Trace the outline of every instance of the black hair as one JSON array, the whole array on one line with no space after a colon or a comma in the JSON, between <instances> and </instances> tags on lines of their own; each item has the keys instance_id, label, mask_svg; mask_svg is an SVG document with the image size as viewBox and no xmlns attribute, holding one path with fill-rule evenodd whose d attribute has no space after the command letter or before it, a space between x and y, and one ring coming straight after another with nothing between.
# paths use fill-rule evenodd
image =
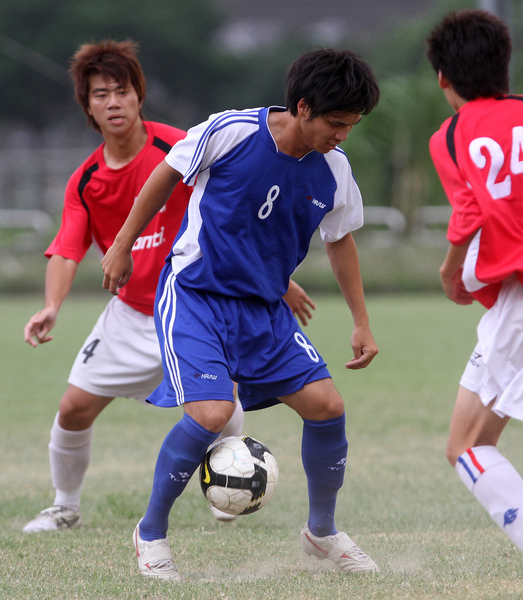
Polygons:
<instances>
[{"instance_id":1,"label":"black hair","mask_svg":"<svg viewBox=\"0 0 523 600\"><path fill-rule=\"evenodd\" d=\"M481 10L463 10L447 14L439 24L434 27L427 39L427 56L434 69L446 78L459 96L468 101L482 97L492 97L509 92L509 67L512 45L507 25L497 16L489 12Z\"/></svg>"},{"instance_id":2,"label":"black hair","mask_svg":"<svg viewBox=\"0 0 523 600\"><path fill-rule=\"evenodd\" d=\"M300 100L304 100L310 111L309 119L332 112L367 114L375 107L379 100L379 88L372 69L360 56L349 50L325 49L321 49L305 53L292 64L287 75L287 107L293 116L297 116L297 106Z\"/></svg>"}]
</instances>

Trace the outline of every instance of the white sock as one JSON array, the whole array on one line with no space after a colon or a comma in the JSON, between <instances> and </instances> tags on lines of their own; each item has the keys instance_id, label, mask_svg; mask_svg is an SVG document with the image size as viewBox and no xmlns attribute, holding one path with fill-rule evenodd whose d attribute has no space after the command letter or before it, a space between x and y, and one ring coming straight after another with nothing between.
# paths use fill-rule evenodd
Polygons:
<instances>
[{"instance_id":1,"label":"white sock","mask_svg":"<svg viewBox=\"0 0 523 600\"><path fill-rule=\"evenodd\" d=\"M59 413L57 413L51 431L51 439L49 445L49 453L52 483L56 493L53 505L64 506L78 512L80 505L80 497L82 482L90 461L93 430L92 424L88 429L80 431L71 431L63 429L58 422Z\"/></svg>"},{"instance_id":2,"label":"white sock","mask_svg":"<svg viewBox=\"0 0 523 600\"><path fill-rule=\"evenodd\" d=\"M523 479L507 459L501 455L495 446L479 446L481 447L470 448L459 457L456 466L456 470L465 484L490 515L493 520L505 533L522 552L523 550Z\"/></svg>"},{"instance_id":3,"label":"white sock","mask_svg":"<svg viewBox=\"0 0 523 600\"><path fill-rule=\"evenodd\" d=\"M242 434L244 423L244 414L242 406L238 398L235 398L235 408L230 420L224 428L220 435L218 439L230 436L239 436Z\"/></svg>"}]
</instances>

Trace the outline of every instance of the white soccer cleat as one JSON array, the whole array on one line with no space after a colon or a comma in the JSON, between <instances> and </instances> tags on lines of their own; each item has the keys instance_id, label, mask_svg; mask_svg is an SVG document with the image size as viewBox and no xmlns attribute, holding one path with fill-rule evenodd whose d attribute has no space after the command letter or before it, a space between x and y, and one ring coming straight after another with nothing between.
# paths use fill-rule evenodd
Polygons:
<instances>
[{"instance_id":1,"label":"white soccer cleat","mask_svg":"<svg viewBox=\"0 0 523 600\"><path fill-rule=\"evenodd\" d=\"M337 565L343 573L370 572L378 572L379 570L375 562L360 549L351 539L346 533L340 532L334 535L322 537L314 536L310 530L308 523L306 523L301 533L300 539L302 547L305 553L310 556L315 556L321 560L325 559L329 559Z\"/></svg>"},{"instance_id":2,"label":"white soccer cleat","mask_svg":"<svg viewBox=\"0 0 523 600\"><path fill-rule=\"evenodd\" d=\"M143 576L175 581L181 581L181 577L174 563L171 550L168 542L166 538L150 541L141 540L138 523L135 529L133 536L133 541L135 548L140 572Z\"/></svg>"},{"instance_id":3,"label":"white soccer cleat","mask_svg":"<svg viewBox=\"0 0 523 600\"><path fill-rule=\"evenodd\" d=\"M53 531L79 528L82 524L82 519L79 512L62 506L53 506L41 511L36 518L27 523L23 529L23 533L35 533L45 531Z\"/></svg>"},{"instance_id":4,"label":"white soccer cleat","mask_svg":"<svg viewBox=\"0 0 523 600\"><path fill-rule=\"evenodd\" d=\"M230 522L236 519L237 515L226 513L218 509L211 504L209 503L210 508L213 515L218 521L223 522Z\"/></svg>"}]
</instances>

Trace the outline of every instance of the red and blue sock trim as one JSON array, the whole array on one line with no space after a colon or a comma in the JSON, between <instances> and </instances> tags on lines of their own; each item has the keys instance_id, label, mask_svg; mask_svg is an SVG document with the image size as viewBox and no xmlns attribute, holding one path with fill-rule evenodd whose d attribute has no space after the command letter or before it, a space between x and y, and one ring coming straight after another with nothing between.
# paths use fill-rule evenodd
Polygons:
<instances>
[{"instance_id":1,"label":"red and blue sock trim","mask_svg":"<svg viewBox=\"0 0 523 600\"><path fill-rule=\"evenodd\" d=\"M458 461L463 467L471 479L474 484L479 477L485 470L477 458L472 448L468 448L458 459Z\"/></svg>"}]
</instances>

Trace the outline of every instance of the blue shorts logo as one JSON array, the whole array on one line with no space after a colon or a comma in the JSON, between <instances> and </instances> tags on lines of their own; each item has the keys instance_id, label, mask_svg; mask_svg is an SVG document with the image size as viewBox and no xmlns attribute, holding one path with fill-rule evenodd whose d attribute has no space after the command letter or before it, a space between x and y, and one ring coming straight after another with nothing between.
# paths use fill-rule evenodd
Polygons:
<instances>
[{"instance_id":1,"label":"blue shorts logo","mask_svg":"<svg viewBox=\"0 0 523 600\"><path fill-rule=\"evenodd\" d=\"M504 515L504 522L503 527L504 527L511 524L516 520L518 512L518 508L513 508L507 510Z\"/></svg>"},{"instance_id":2,"label":"blue shorts logo","mask_svg":"<svg viewBox=\"0 0 523 600\"><path fill-rule=\"evenodd\" d=\"M204 373L196 373L195 372L194 377L200 379L212 380L214 381L218 379L218 376L214 374Z\"/></svg>"}]
</instances>

